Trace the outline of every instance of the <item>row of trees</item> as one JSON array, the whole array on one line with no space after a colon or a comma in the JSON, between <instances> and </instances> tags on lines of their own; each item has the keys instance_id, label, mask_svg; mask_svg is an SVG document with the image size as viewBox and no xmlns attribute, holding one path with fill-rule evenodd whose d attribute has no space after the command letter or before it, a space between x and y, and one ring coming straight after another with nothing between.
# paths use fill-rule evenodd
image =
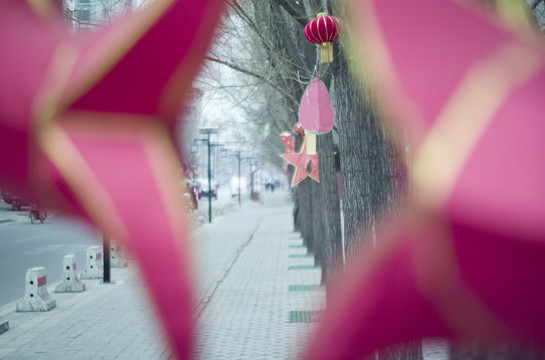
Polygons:
<instances>
[{"instance_id":1,"label":"row of trees","mask_svg":"<svg viewBox=\"0 0 545 360\"><path fill-rule=\"evenodd\" d=\"M322 264L324 285L338 278L343 269L344 257L349 267L351 259L373 243L374 230L386 216L398 211L407 189L407 182L404 169L405 147L400 152L384 122L380 121L376 103L365 87L349 70L349 63L356 58L346 47L351 35L347 28L340 43L335 44L335 58L332 64L320 64L317 46L308 42L303 35L304 26L319 12L327 12L345 20L344 0L316 0L294 1L270 0L240 0L231 2L230 16L222 29L220 40L208 60L228 67L246 76L237 78L237 86L231 85L230 98L245 111L245 118L250 119L254 129L270 127L263 151L272 163L282 164L278 154L284 152L277 135L283 131L290 130L298 121L299 102L306 87L315 76L319 76L329 89L335 113L335 125L332 132L318 136L317 145L320 162L320 184L305 180L295 188L295 225ZM343 225L345 230L345 251L343 256L341 236L341 205L338 185L342 186ZM222 84L223 91L228 91L226 85ZM340 172L342 181L338 183Z\"/></svg>"}]
</instances>

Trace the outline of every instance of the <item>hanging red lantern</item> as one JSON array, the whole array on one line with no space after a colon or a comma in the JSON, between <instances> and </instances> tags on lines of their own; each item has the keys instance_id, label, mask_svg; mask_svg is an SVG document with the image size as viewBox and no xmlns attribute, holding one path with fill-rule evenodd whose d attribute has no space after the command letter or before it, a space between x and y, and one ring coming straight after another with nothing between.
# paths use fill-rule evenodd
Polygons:
<instances>
[{"instance_id":1,"label":"hanging red lantern","mask_svg":"<svg viewBox=\"0 0 545 360\"><path fill-rule=\"evenodd\" d=\"M304 33L307 40L315 44L321 45L320 50L320 57L321 63L331 63L333 60L333 47L331 43L337 40L344 30L342 24L338 18L331 16L325 13L319 13L316 18L307 23Z\"/></svg>"}]
</instances>

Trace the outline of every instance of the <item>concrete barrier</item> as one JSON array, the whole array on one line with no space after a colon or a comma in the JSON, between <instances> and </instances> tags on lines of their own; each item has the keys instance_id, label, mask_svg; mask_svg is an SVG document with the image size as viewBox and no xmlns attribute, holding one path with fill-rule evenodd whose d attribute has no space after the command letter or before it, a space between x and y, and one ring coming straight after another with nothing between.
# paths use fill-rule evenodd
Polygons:
<instances>
[{"instance_id":1,"label":"concrete barrier","mask_svg":"<svg viewBox=\"0 0 545 360\"><path fill-rule=\"evenodd\" d=\"M84 271L80 273L80 279L102 279L103 275L103 261L102 246L89 246L87 252L86 267Z\"/></svg>"},{"instance_id":2,"label":"concrete barrier","mask_svg":"<svg viewBox=\"0 0 545 360\"><path fill-rule=\"evenodd\" d=\"M7 331L9 328L9 322L6 320L0 315L0 334Z\"/></svg>"},{"instance_id":3,"label":"concrete barrier","mask_svg":"<svg viewBox=\"0 0 545 360\"><path fill-rule=\"evenodd\" d=\"M110 266L113 268L123 268L128 266L128 262L124 257L124 252L123 248L113 241L111 241L110 244Z\"/></svg>"},{"instance_id":4,"label":"concrete barrier","mask_svg":"<svg viewBox=\"0 0 545 360\"><path fill-rule=\"evenodd\" d=\"M76 256L72 254L64 255L63 262L63 278L62 282L57 285L54 291L58 293L75 292L81 292L85 290L86 285L80 280L79 276L76 271L77 267L76 262Z\"/></svg>"},{"instance_id":5,"label":"concrete barrier","mask_svg":"<svg viewBox=\"0 0 545 360\"><path fill-rule=\"evenodd\" d=\"M48 292L47 287L46 271L44 267L35 267L27 270L25 278L26 282L25 287L25 294L23 299L16 304L16 311L19 312L48 311L56 307L56 302Z\"/></svg>"}]
</instances>

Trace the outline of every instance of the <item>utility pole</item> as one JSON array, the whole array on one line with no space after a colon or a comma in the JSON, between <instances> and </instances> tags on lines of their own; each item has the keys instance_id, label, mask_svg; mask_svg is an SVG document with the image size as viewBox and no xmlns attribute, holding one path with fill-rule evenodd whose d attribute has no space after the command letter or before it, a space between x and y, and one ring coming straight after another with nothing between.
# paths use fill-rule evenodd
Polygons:
<instances>
[{"instance_id":1,"label":"utility pole","mask_svg":"<svg viewBox=\"0 0 545 360\"><path fill-rule=\"evenodd\" d=\"M208 177L208 188L209 216L209 223L213 222L212 221L212 189L211 180L212 182L211 175L211 152L210 135L210 131L207 136L208 136L207 140L208 156L208 169L207 173Z\"/></svg>"},{"instance_id":2,"label":"utility pole","mask_svg":"<svg viewBox=\"0 0 545 360\"><path fill-rule=\"evenodd\" d=\"M237 193L238 200L238 204L240 207L241 203L241 151L238 151L236 155L238 162L238 195Z\"/></svg>"},{"instance_id":3,"label":"utility pole","mask_svg":"<svg viewBox=\"0 0 545 360\"><path fill-rule=\"evenodd\" d=\"M103 283L107 284L111 282L111 274L110 253L110 237L104 234L103 235Z\"/></svg>"}]
</instances>

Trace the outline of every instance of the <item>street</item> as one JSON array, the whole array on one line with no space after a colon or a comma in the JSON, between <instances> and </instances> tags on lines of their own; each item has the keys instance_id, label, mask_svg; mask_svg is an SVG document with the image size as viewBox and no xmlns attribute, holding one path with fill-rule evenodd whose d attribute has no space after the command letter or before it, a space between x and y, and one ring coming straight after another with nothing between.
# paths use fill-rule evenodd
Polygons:
<instances>
[{"instance_id":1,"label":"street","mask_svg":"<svg viewBox=\"0 0 545 360\"><path fill-rule=\"evenodd\" d=\"M37 266L45 266L48 284L50 285L62 279L62 262L64 255L71 253L76 254L78 273L84 269L86 260L86 248L92 245L102 245L102 234L93 229L82 222L50 214L43 224L38 223L32 224L28 218L29 208L17 212L11 211L11 206L0 201L0 214L17 220L0 224L0 307L17 300L24 295L25 287L24 280L27 269ZM228 187L218 189L218 199L212 199L213 219L225 210L223 209L232 202L236 202L237 198L232 198ZM204 222L208 222L208 198L204 197L198 201L199 207L199 215L202 216Z\"/></svg>"},{"instance_id":2,"label":"street","mask_svg":"<svg viewBox=\"0 0 545 360\"><path fill-rule=\"evenodd\" d=\"M0 202L0 213L5 214L16 215L17 221L0 223L0 307L23 297L25 289L25 276L27 269L37 266L44 266L46 269L48 286L62 279L62 262L64 255L71 253L76 254L78 270L84 270L87 246L103 244L101 234L96 232L85 224L59 217L49 216L43 224L38 223L32 224L28 218L28 209L16 212L10 211L10 205Z\"/></svg>"}]
</instances>

